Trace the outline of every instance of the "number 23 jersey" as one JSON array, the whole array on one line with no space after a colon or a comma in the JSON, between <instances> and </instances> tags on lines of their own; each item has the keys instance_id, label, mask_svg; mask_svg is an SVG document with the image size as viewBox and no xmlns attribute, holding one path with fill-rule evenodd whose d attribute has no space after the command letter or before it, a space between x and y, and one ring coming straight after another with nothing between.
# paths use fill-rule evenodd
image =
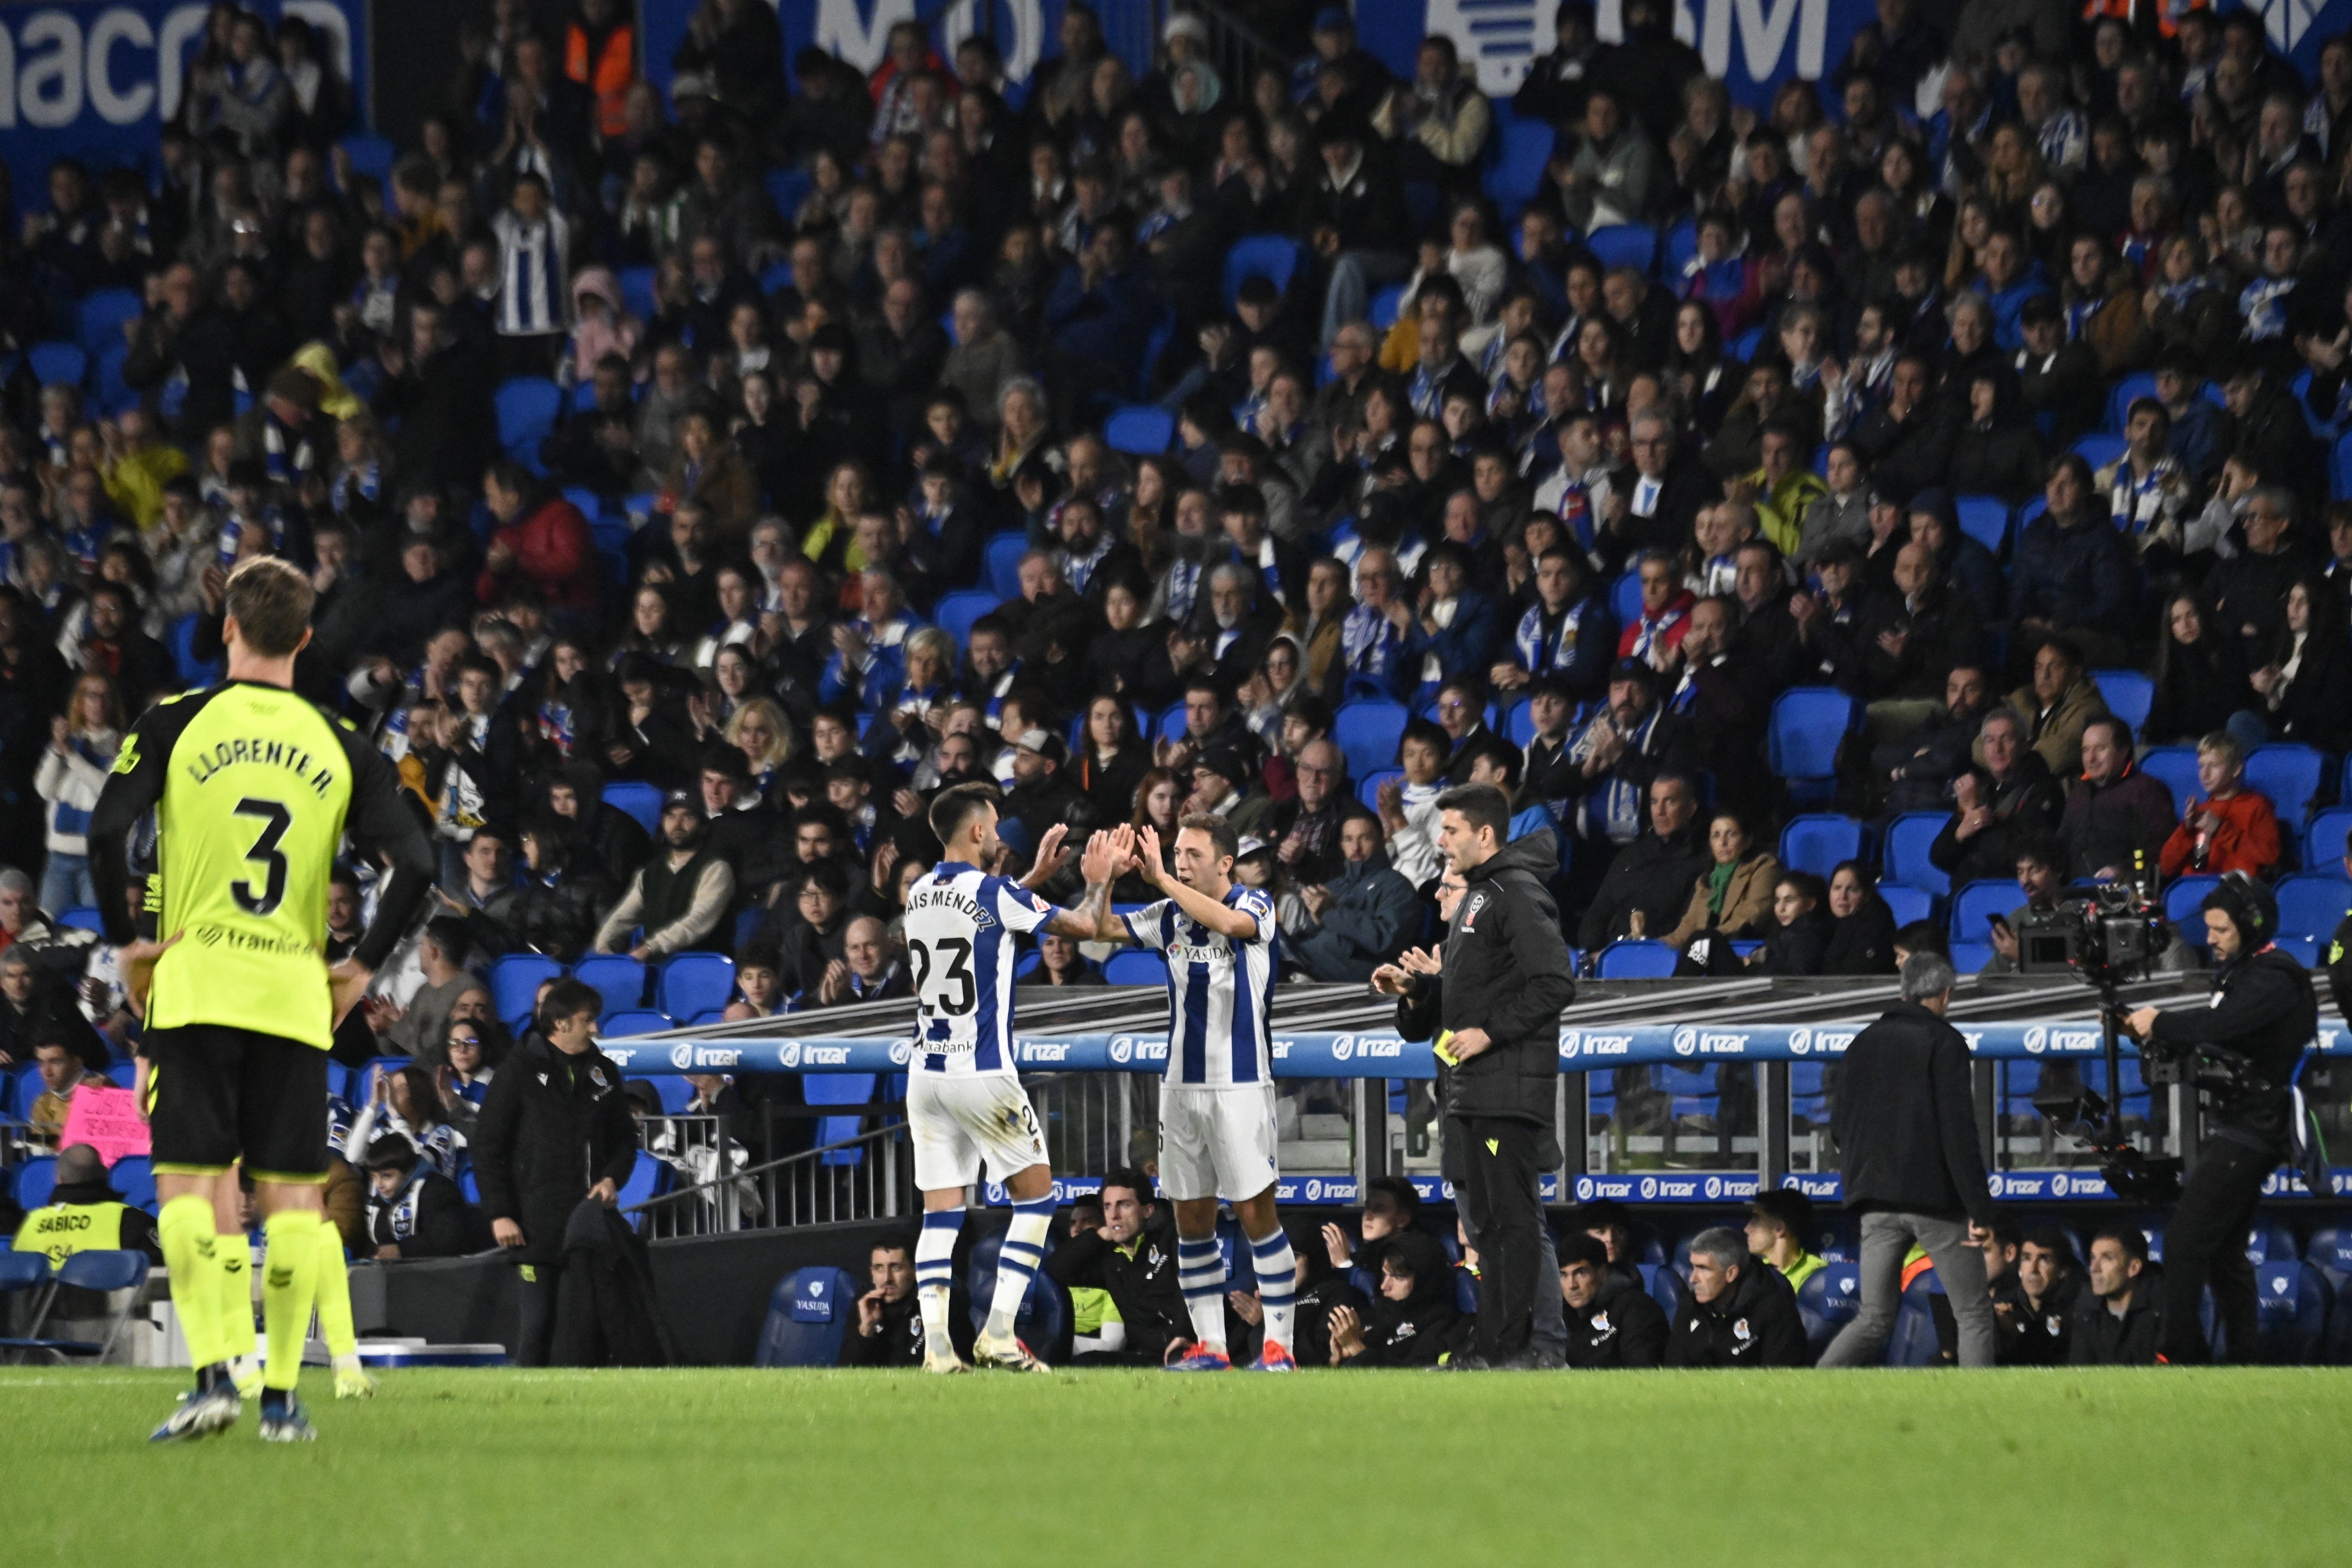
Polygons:
<instances>
[{"instance_id":1,"label":"number 23 jersey","mask_svg":"<svg viewBox=\"0 0 2352 1568\"><path fill-rule=\"evenodd\" d=\"M919 879L908 889L903 928L918 1006L917 1034L910 1065L918 1071L950 1075L1018 1074L1013 1047L1014 938L1044 925L1057 910L1052 903L1004 879L963 863L946 860Z\"/></svg>"},{"instance_id":2,"label":"number 23 jersey","mask_svg":"<svg viewBox=\"0 0 2352 1568\"><path fill-rule=\"evenodd\" d=\"M158 939L180 938L155 965L146 1022L151 1029L205 1024L246 1028L328 1048L331 1043L331 1010L324 953L330 877L347 824L366 843L386 845L417 830L392 768L369 742L293 691L263 684L235 682L160 701L138 721L119 754L98 810L103 815L156 812L162 901L155 927Z\"/></svg>"}]
</instances>

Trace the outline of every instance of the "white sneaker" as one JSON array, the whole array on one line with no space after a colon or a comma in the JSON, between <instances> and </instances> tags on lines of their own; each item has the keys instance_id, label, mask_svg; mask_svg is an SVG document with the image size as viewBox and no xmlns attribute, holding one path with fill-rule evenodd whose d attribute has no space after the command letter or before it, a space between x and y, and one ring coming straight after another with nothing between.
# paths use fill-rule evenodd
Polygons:
<instances>
[{"instance_id":1,"label":"white sneaker","mask_svg":"<svg viewBox=\"0 0 2352 1568\"><path fill-rule=\"evenodd\" d=\"M1022 1373L1050 1373L1052 1368L1034 1355L1016 1336L995 1341L983 1334L974 1344L975 1364L992 1369Z\"/></svg>"},{"instance_id":2,"label":"white sneaker","mask_svg":"<svg viewBox=\"0 0 2352 1568\"><path fill-rule=\"evenodd\" d=\"M936 1353L927 1347L923 1368L928 1373L949 1374L969 1373L973 1368L950 1351L944 1354Z\"/></svg>"}]
</instances>

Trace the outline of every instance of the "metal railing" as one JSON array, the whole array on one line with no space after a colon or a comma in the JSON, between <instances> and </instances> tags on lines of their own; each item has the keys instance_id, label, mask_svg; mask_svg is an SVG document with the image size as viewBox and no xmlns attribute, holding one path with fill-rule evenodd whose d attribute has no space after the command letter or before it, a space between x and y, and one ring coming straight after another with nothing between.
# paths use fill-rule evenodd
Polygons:
<instances>
[{"instance_id":1,"label":"metal railing","mask_svg":"<svg viewBox=\"0 0 2352 1568\"><path fill-rule=\"evenodd\" d=\"M750 1228L771 1228L899 1217L918 1211L904 1121L894 1121L848 1138L756 1164L739 1163L730 1156L722 1174L715 1165L708 1177L693 1180L624 1209L649 1239L721 1234Z\"/></svg>"}]
</instances>

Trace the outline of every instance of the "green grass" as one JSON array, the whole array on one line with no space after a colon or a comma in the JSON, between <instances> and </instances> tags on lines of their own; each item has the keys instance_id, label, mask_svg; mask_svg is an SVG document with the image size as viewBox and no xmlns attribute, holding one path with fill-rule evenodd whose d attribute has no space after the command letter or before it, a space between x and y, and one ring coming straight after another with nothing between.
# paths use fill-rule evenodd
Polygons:
<instances>
[{"instance_id":1,"label":"green grass","mask_svg":"<svg viewBox=\"0 0 2352 1568\"><path fill-rule=\"evenodd\" d=\"M178 1568L214 1563L662 1564L876 1563L909 1565L1380 1564L1574 1563L2017 1564L2342 1564L2351 1558L2352 1371L1528 1374L1320 1373L1284 1379L1105 1373L1043 1378L754 1371L392 1373L373 1404L335 1405L322 1376L305 1383L322 1440L311 1448L263 1447L250 1411L236 1434L188 1447L150 1448L143 1439L182 1385L180 1374L70 1369L0 1371L0 1430L6 1431L5 1524L13 1563Z\"/></svg>"}]
</instances>

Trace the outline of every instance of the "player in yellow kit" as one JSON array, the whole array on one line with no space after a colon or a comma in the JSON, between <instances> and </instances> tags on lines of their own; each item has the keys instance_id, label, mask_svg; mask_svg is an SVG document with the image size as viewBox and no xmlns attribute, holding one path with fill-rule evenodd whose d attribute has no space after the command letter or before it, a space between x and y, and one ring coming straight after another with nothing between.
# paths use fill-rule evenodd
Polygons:
<instances>
[{"instance_id":1,"label":"player in yellow kit","mask_svg":"<svg viewBox=\"0 0 2352 1568\"><path fill-rule=\"evenodd\" d=\"M236 1167L240 1160L255 1180L268 1249L262 1299L268 1345L259 1434L268 1441L303 1441L315 1436L293 1394L322 1258L328 1051L334 1025L355 1005L428 891L435 863L424 826L404 803L394 769L364 738L292 691L295 656L310 641L310 582L290 563L267 556L247 561L230 576L226 599L226 679L223 685L163 700L141 719L126 740L89 822L90 869L133 1005L143 1007L160 1231L174 1304L198 1371L197 1387L154 1435L156 1441L203 1436L234 1426L242 1403L227 1364L226 1250L242 1252ZM393 865L373 922L349 958L331 970L324 957L329 878L347 829ZM153 939L141 939L127 912L125 838L147 812L156 813L156 872L163 888Z\"/></svg>"}]
</instances>

